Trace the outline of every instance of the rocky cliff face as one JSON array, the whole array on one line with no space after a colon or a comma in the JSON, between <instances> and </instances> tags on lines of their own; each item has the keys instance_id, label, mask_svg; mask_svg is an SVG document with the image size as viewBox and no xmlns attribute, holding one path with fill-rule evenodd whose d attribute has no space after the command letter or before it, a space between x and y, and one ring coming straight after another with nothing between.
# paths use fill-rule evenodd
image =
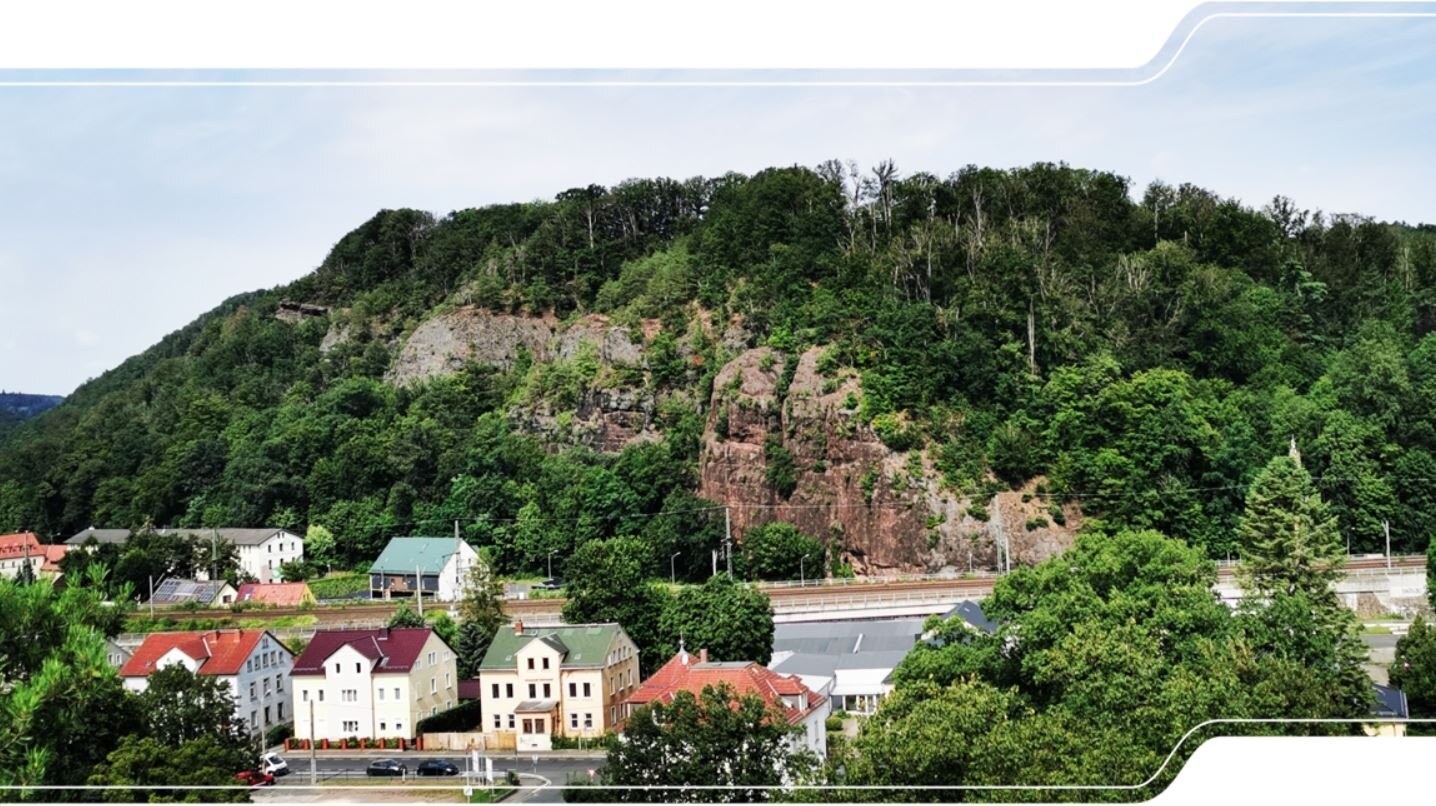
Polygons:
<instances>
[{"instance_id":1,"label":"rocky cliff face","mask_svg":"<svg viewBox=\"0 0 1436 806\"><path fill-rule=\"evenodd\" d=\"M1043 497L1031 494L1037 479L1024 491L1003 493L979 503L944 489L929 460L919 451L894 452L857 416L862 384L850 371L827 379L816 370L821 348L800 355L784 398L779 397L786 358L765 347L743 352L717 375L701 459L699 496L730 506L735 533L772 520L791 521L806 533L827 541L861 574L954 571L998 568L1002 543L1008 540L1013 564L1037 562L1068 547L1081 516L1074 505L1061 510L1065 525L1055 524ZM769 468L784 461L783 452L790 458L796 484L785 498L775 485Z\"/></svg>"},{"instance_id":2,"label":"rocky cliff face","mask_svg":"<svg viewBox=\"0 0 1436 806\"><path fill-rule=\"evenodd\" d=\"M783 520L828 543L861 574L998 569L1005 540L1014 564L1038 562L1069 547L1082 516L1074 504L1063 508L1059 524L1032 480L1026 488L977 501L946 488L923 450L893 451L857 414L862 395L861 380L850 370L819 372L820 347L792 357L765 348L745 349L741 322L729 322L721 340L740 352L718 372L707 408L707 423L701 451L699 496L729 506L735 535L767 521ZM657 321L645 321L636 329L619 326L604 316L590 315L565 324L549 318L513 316L464 307L426 321L404 341L388 380L402 385L457 371L470 361L508 369L525 350L538 362L596 361L598 369L576 398L560 405L541 399L517 404L509 416L517 426L557 444L580 444L613 453L634 442L661 438L656 419L659 398L641 380L647 367L647 342L660 330Z\"/></svg>"}]
</instances>

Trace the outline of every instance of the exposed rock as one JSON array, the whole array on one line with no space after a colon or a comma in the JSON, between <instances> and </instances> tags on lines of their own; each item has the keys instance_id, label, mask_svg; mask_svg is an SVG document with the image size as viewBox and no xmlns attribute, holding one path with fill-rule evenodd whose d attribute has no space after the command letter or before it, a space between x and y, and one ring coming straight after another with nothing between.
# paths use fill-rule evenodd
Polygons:
<instances>
[{"instance_id":1,"label":"exposed rock","mask_svg":"<svg viewBox=\"0 0 1436 806\"><path fill-rule=\"evenodd\" d=\"M469 305L430 319L419 326L404 342L395 363L385 378L394 384L404 385L433 376L458 372L466 363L473 362L504 368L511 367L523 351L527 351L539 360L547 359L549 344L557 325L555 319L492 313Z\"/></svg>"},{"instance_id":2,"label":"exposed rock","mask_svg":"<svg viewBox=\"0 0 1436 806\"><path fill-rule=\"evenodd\" d=\"M331 324L319 346L320 354L328 354L338 347L349 342L352 337L352 327L348 324L341 324L336 322Z\"/></svg>"},{"instance_id":3,"label":"exposed rock","mask_svg":"<svg viewBox=\"0 0 1436 806\"><path fill-rule=\"evenodd\" d=\"M656 402L653 395L645 390L619 389L591 389L586 391L575 410L554 413L544 409L518 409L511 413L511 421L524 431L541 435L551 444L583 445L604 452L618 452L632 443L659 440L662 435L655 424Z\"/></svg>"},{"instance_id":4,"label":"exposed rock","mask_svg":"<svg viewBox=\"0 0 1436 806\"><path fill-rule=\"evenodd\" d=\"M554 352L560 359L571 359L576 356L581 345L586 342L596 346L599 360L605 363L614 364L641 365L644 357L642 344L633 342L629 329L612 325L608 317L596 314L586 316L571 325L559 336Z\"/></svg>"},{"instance_id":5,"label":"exposed rock","mask_svg":"<svg viewBox=\"0 0 1436 806\"><path fill-rule=\"evenodd\" d=\"M1081 518L1075 506L1064 509L1065 527L1050 523L1037 528L1035 518L1048 512L1041 496L1022 503L1022 492L1000 494L988 503L989 518L981 522L968 513L972 501L944 490L929 460L919 453L891 451L857 416L855 402L861 399L861 381L850 371L830 380L816 371L821 348L810 349L800 357L784 401L776 399L785 358L766 347L743 351L717 374L700 463L700 496L729 506L735 535L772 519L791 522L810 535L829 542L862 574L962 571L998 568L1002 539L1010 540L1013 564L1035 562L1068 547ZM784 500L768 482L765 443L771 436L780 441L798 467L797 484L791 496ZM719 436L719 423L726 425L726 436ZM1026 530L1028 519L1034 519L1034 530Z\"/></svg>"},{"instance_id":6,"label":"exposed rock","mask_svg":"<svg viewBox=\"0 0 1436 806\"><path fill-rule=\"evenodd\" d=\"M275 315L276 319L291 323L296 323L309 318L323 317L328 314L328 308L324 306L287 300L283 300L278 305Z\"/></svg>"}]
</instances>

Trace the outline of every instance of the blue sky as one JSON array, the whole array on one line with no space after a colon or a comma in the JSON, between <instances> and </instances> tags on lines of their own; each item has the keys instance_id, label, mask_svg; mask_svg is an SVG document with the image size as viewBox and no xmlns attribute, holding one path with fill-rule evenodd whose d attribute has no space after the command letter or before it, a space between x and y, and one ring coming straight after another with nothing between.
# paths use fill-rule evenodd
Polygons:
<instances>
[{"instance_id":1,"label":"blue sky","mask_svg":"<svg viewBox=\"0 0 1436 806\"><path fill-rule=\"evenodd\" d=\"M1149 86L1113 88L598 88L255 88L0 88L0 299L7 326L0 330L0 389L63 394L153 343L234 293L289 282L314 268L337 238L381 208L407 206L435 211L551 196L567 187L659 175L683 177L842 158L868 165L892 156L903 171L949 172L970 163L1005 167L1047 160L1118 171L1140 188L1153 179L1190 181L1258 206L1280 192L1307 208L1436 223L1436 160L1430 143L1436 116L1436 20L1222 19L1205 24L1170 72Z\"/></svg>"}]
</instances>

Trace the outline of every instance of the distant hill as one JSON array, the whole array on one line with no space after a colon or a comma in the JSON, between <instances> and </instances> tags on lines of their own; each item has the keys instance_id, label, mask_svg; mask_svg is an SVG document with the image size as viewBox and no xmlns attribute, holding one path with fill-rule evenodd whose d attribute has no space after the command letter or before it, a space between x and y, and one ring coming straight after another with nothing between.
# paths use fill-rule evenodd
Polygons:
<instances>
[{"instance_id":1,"label":"distant hill","mask_svg":"<svg viewBox=\"0 0 1436 806\"><path fill-rule=\"evenodd\" d=\"M0 434L21 422L56 406L63 400L63 396L51 395L42 395L0 391Z\"/></svg>"},{"instance_id":2,"label":"distant hill","mask_svg":"<svg viewBox=\"0 0 1436 806\"><path fill-rule=\"evenodd\" d=\"M1154 529L1182 538L1215 558L1232 555L1247 482L1294 440L1355 552L1381 550L1387 521L1395 551L1424 550L1436 514L1436 230L1301 210L1282 197L1257 210L1191 185L1135 187L1113 174L1050 164L900 176L889 162L864 175L832 163L678 181L664 178L568 189L549 200L453 211L383 210L342 237L314 271L284 286L238 295L76 390L60 405L0 435L0 531L23 528L62 538L88 526L324 526L335 535L334 566L365 569L392 535L451 535L457 520L469 540L492 551L501 570L551 574L584 542L622 536L644 541L652 574L699 580L711 573L713 552L767 521L784 520L827 547L831 573L960 572L1038 561L1069 546L1076 530Z\"/></svg>"}]
</instances>

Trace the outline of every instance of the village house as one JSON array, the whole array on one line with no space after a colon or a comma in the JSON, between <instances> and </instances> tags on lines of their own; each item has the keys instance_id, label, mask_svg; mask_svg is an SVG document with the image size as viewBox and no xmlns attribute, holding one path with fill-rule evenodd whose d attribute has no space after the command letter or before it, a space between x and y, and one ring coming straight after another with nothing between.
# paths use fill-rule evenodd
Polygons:
<instances>
[{"instance_id":1,"label":"village house","mask_svg":"<svg viewBox=\"0 0 1436 806\"><path fill-rule=\"evenodd\" d=\"M245 583L240 586L236 595L236 603L251 603L282 607L296 607L316 604L316 599L306 582L296 582L294 583Z\"/></svg>"},{"instance_id":2,"label":"village house","mask_svg":"<svg viewBox=\"0 0 1436 806\"><path fill-rule=\"evenodd\" d=\"M280 568L284 563L302 560L304 551L302 537L284 529L271 527L261 528L159 529L157 533L189 535L200 541L210 540L229 543L236 546L239 570L246 576L262 583L280 580ZM126 529L98 529L91 527L68 538L65 543L71 546L84 545L92 540L99 544L123 544L131 537L131 531Z\"/></svg>"},{"instance_id":3,"label":"village house","mask_svg":"<svg viewBox=\"0 0 1436 806\"><path fill-rule=\"evenodd\" d=\"M459 705L457 662L454 652L431 628L381 628L353 630L324 630L317 632L296 661L293 670L294 690L295 736L302 739L377 738L414 738L419 720Z\"/></svg>"},{"instance_id":4,"label":"village house","mask_svg":"<svg viewBox=\"0 0 1436 806\"><path fill-rule=\"evenodd\" d=\"M486 746L524 751L551 749L551 735L595 738L614 728L621 716L619 706L639 686L639 649L617 623L527 628L517 621L511 629L501 628L490 645L480 666L480 696Z\"/></svg>"},{"instance_id":5,"label":"village house","mask_svg":"<svg viewBox=\"0 0 1436 806\"><path fill-rule=\"evenodd\" d=\"M421 590L423 598L441 601L454 601L460 598L469 569L478 561L477 552L464 541L451 537L395 537L390 540L370 570L370 589L372 598L388 599L394 596L412 597Z\"/></svg>"},{"instance_id":6,"label":"village house","mask_svg":"<svg viewBox=\"0 0 1436 806\"><path fill-rule=\"evenodd\" d=\"M23 565L29 564L35 578L39 578L41 568L47 560L44 548L33 532L0 535L0 576L13 580L18 576Z\"/></svg>"},{"instance_id":7,"label":"village house","mask_svg":"<svg viewBox=\"0 0 1436 806\"><path fill-rule=\"evenodd\" d=\"M236 704L236 717L253 733L260 733L275 725L291 721L289 689L293 654L266 629L221 629L201 632L167 632L149 634L121 667L120 675L126 689L138 693L147 690L149 674L172 665L181 665L196 675L218 677L228 683Z\"/></svg>"},{"instance_id":8,"label":"village house","mask_svg":"<svg viewBox=\"0 0 1436 806\"><path fill-rule=\"evenodd\" d=\"M163 606L193 604L205 607L227 607L235 602L237 594L235 588L223 580L196 580L176 578L167 578L157 583L147 603Z\"/></svg>"},{"instance_id":9,"label":"village house","mask_svg":"<svg viewBox=\"0 0 1436 806\"><path fill-rule=\"evenodd\" d=\"M688 691L698 698L705 688L726 684L740 696L755 695L784 715L790 724L799 728L789 739L793 751L808 749L821 759L826 755L826 720L832 710L829 698L808 688L797 675L781 675L754 662L715 662L707 660L707 649L701 650L696 657L681 649L678 653L639 687L623 704L622 717L626 720L640 707L657 702L670 703L679 691Z\"/></svg>"}]
</instances>

